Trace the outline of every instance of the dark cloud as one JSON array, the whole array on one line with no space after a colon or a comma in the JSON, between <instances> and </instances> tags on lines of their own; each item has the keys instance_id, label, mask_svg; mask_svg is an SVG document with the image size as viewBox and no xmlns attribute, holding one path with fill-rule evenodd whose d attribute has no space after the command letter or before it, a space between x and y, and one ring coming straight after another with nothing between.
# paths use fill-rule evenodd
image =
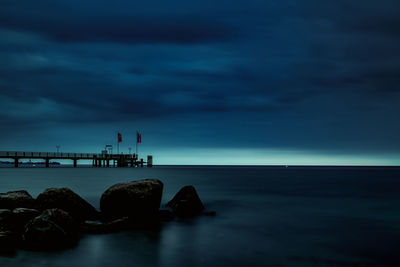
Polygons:
<instances>
[{"instance_id":1,"label":"dark cloud","mask_svg":"<svg viewBox=\"0 0 400 267\"><path fill-rule=\"evenodd\" d=\"M67 43L76 42L104 42L129 44L142 43L175 43L190 44L225 41L232 39L237 33L235 28L215 19L205 17L181 15L170 16L166 14L155 15L149 14L144 15L134 11L130 14L124 14L123 9L113 13L106 10L97 11L89 7L84 14L77 6L69 7L66 3L52 4L40 2L33 5L28 3L32 9L20 10L21 3L17 4L8 3L0 12L0 27L16 31L33 32L57 42ZM70 8L66 13L65 8Z\"/></svg>"},{"instance_id":2,"label":"dark cloud","mask_svg":"<svg viewBox=\"0 0 400 267\"><path fill-rule=\"evenodd\" d=\"M153 133L157 145L193 146L309 149L327 151L393 151L400 149L399 130L394 114L400 113L399 101L400 53L398 49L400 22L397 15L400 5L395 0L352 2L341 0L318 1L314 0L298 1L190 1L172 0L167 2L109 1L17 1L5 0L0 11L0 71L1 137L12 138L10 133L25 127L31 133L49 135L72 129L93 134L115 127L134 131L133 127L142 127Z\"/></svg>"}]
</instances>

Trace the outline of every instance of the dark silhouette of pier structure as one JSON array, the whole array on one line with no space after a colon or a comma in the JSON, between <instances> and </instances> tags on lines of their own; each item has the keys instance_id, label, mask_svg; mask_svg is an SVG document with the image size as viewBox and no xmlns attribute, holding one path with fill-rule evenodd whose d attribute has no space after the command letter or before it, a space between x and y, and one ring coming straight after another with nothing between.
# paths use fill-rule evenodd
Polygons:
<instances>
[{"instance_id":1,"label":"dark silhouette of pier structure","mask_svg":"<svg viewBox=\"0 0 400 267\"><path fill-rule=\"evenodd\" d=\"M92 160L92 167L142 167L145 165L148 167L152 167L153 159L151 155L147 155L147 161L144 161L142 157L139 159L137 154L113 154L103 153L99 154L87 153L71 153L49 152L30 152L8 151L0 151L0 158L5 159L12 159L16 168L18 167L21 159L40 159L45 160L45 166L50 168L50 160L55 160L59 159L66 160L72 160L74 168L78 166L78 160Z\"/></svg>"}]
</instances>

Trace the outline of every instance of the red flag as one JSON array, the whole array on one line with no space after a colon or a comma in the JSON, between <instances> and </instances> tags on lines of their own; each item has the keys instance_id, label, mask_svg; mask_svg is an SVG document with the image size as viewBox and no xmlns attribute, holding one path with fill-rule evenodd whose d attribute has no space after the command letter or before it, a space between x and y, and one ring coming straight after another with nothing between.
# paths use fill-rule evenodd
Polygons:
<instances>
[{"instance_id":1,"label":"red flag","mask_svg":"<svg viewBox=\"0 0 400 267\"><path fill-rule=\"evenodd\" d=\"M141 143L142 139L141 135L138 131L137 133L137 143Z\"/></svg>"},{"instance_id":2,"label":"red flag","mask_svg":"<svg viewBox=\"0 0 400 267\"><path fill-rule=\"evenodd\" d=\"M118 143L121 143L122 141L122 134L120 133L118 133Z\"/></svg>"}]
</instances>

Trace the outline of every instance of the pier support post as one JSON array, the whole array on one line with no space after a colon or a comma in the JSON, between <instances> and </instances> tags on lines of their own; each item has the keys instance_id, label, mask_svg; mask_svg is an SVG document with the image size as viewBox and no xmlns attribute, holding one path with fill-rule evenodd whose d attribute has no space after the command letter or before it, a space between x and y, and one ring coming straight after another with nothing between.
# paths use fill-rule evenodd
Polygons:
<instances>
[{"instance_id":1,"label":"pier support post","mask_svg":"<svg viewBox=\"0 0 400 267\"><path fill-rule=\"evenodd\" d=\"M147 167L149 167L149 168L153 166L153 159L152 155L148 155L147 158Z\"/></svg>"},{"instance_id":2,"label":"pier support post","mask_svg":"<svg viewBox=\"0 0 400 267\"><path fill-rule=\"evenodd\" d=\"M18 168L18 163L19 159L17 158L14 159L15 168Z\"/></svg>"},{"instance_id":3,"label":"pier support post","mask_svg":"<svg viewBox=\"0 0 400 267\"><path fill-rule=\"evenodd\" d=\"M141 158L140 161L140 165L143 169L144 161L143 163L143 158Z\"/></svg>"},{"instance_id":4,"label":"pier support post","mask_svg":"<svg viewBox=\"0 0 400 267\"><path fill-rule=\"evenodd\" d=\"M111 167L110 166L110 160L107 159L107 168Z\"/></svg>"},{"instance_id":5,"label":"pier support post","mask_svg":"<svg viewBox=\"0 0 400 267\"><path fill-rule=\"evenodd\" d=\"M102 160L100 158L99 163L99 167L102 167Z\"/></svg>"},{"instance_id":6,"label":"pier support post","mask_svg":"<svg viewBox=\"0 0 400 267\"><path fill-rule=\"evenodd\" d=\"M77 166L77 159L74 159L73 162L74 167L76 168Z\"/></svg>"},{"instance_id":7,"label":"pier support post","mask_svg":"<svg viewBox=\"0 0 400 267\"><path fill-rule=\"evenodd\" d=\"M48 158L45 159L45 164L46 168L49 168L49 163L50 159Z\"/></svg>"}]
</instances>

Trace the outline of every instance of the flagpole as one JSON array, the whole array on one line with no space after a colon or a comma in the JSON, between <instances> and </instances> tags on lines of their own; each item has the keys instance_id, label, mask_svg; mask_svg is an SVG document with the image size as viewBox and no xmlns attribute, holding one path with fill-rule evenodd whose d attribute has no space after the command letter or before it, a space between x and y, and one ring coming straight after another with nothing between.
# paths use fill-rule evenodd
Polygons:
<instances>
[{"instance_id":1,"label":"flagpole","mask_svg":"<svg viewBox=\"0 0 400 267\"><path fill-rule=\"evenodd\" d=\"M136 154L138 158L138 133L137 131L136 142Z\"/></svg>"},{"instance_id":2,"label":"flagpole","mask_svg":"<svg viewBox=\"0 0 400 267\"><path fill-rule=\"evenodd\" d=\"M117 153L119 156L119 147L120 139L119 141L120 136L120 132L118 132L117 135Z\"/></svg>"}]
</instances>

